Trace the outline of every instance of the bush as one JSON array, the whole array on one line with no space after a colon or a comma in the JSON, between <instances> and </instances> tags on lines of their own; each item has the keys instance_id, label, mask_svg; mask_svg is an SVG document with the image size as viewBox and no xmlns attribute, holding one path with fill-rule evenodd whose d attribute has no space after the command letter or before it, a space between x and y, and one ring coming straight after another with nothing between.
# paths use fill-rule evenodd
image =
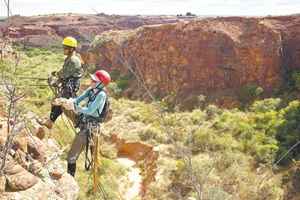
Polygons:
<instances>
[{"instance_id":1,"label":"bush","mask_svg":"<svg viewBox=\"0 0 300 200\"><path fill-rule=\"evenodd\" d=\"M251 102L257 98L264 92L263 88L255 84L247 84L240 89L239 94L239 100L240 100L242 104L246 105L250 102Z\"/></svg>"},{"instance_id":2,"label":"bush","mask_svg":"<svg viewBox=\"0 0 300 200\"><path fill-rule=\"evenodd\" d=\"M204 199L211 200L233 200L232 195L231 195L223 190L224 189L220 187L216 187L212 186L211 187L207 187L204 192Z\"/></svg>"},{"instance_id":3,"label":"bush","mask_svg":"<svg viewBox=\"0 0 300 200\"><path fill-rule=\"evenodd\" d=\"M91 45L92 47L101 46L113 40L113 36L109 33L111 32L105 32L100 35L97 35Z\"/></svg>"},{"instance_id":4,"label":"bush","mask_svg":"<svg viewBox=\"0 0 300 200\"><path fill-rule=\"evenodd\" d=\"M160 103L161 107L166 111L170 112L174 112L176 109L176 104L175 106L176 98L176 94L175 92L171 92L171 93L162 98L161 102Z\"/></svg>"},{"instance_id":5,"label":"bush","mask_svg":"<svg viewBox=\"0 0 300 200\"><path fill-rule=\"evenodd\" d=\"M139 136L143 141L154 140L158 142L159 143L165 143L167 139L166 140L166 136L159 128L152 126L147 126L147 127L143 129L139 135Z\"/></svg>"},{"instance_id":6,"label":"bush","mask_svg":"<svg viewBox=\"0 0 300 200\"><path fill-rule=\"evenodd\" d=\"M200 128L192 134L192 137L191 141L187 141L186 143L191 142L192 150L195 153L201 152L205 152L209 150L216 150L217 145L216 140L217 137L212 130L204 127L202 128Z\"/></svg>"},{"instance_id":7,"label":"bush","mask_svg":"<svg viewBox=\"0 0 300 200\"><path fill-rule=\"evenodd\" d=\"M288 151L289 147L290 148L299 141L300 141L300 122L299 124L300 118L300 102L298 101L292 101L294 102L290 102L288 106L280 111L280 113L282 117L282 121L279 126L278 129L277 138L280 144L279 149L277 153L277 160ZM289 153L281 162L281 164L287 164L293 159L300 159L300 146L298 145L294 150Z\"/></svg>"},{"instance_id":8,"label":"bush","mask_svg":"<svg viewBox=\"0 0 300 200\"><path fill-rule=\"evenodd\" d=\"M128 88L129 84L129 82L131 79L132 78L131 75L126 75L122 76L117 80L116 81L118 87L123 91Z\"/></svg>"},{"instance_id":9,"label":"bush","mask_svg":"<svg viewBox=\"0 0 300 200\"><path fill-rule=\"evenodd\" d=\"M222 110L217 107L218 106L212 105L208 105L206 109L205 110L207 114L207 120L213 119L214 118L218 115L222 113Z\"/></svg>"},{"instance_id":10,"label":"bush","mask_svg":"<svg viewBox=\"0 0 300 200\"><path fill-rule=\"evenodd\" d=\"M111 92L112 90L113 94L114 95L117 97L119 97L123 94L121 93L128 88L131 80L133 79L132 75L130 73L125 75L120 75L118 71L114 70L116 71L113 71L112 76L115 78L111 78L115 81L108 85Z\"/></svg>"},{"instance_id":11,"label":"bush","mask_svg":"<svg viewBox=\"0 0 300 200\"><path fill-rule=\"evenodd\" d=\"M119 78L121 74L121 72L119 70L115 69L113 69L110 74L112 79L112 80L116 80L119 79Z\"/></svg>"},{"instance_id":12,"label":"bush","mask_svg":"<svg viewBox=\"0 0 300 200\"><path fill-rule=\"evenodd\" d=\"M50 50L52 49L39 48L27 47L24 52L29 58L40 56L45 56L49 55L53 53L53 51L57 51L56 49Z\"/></svg>"},{"instance_id":13,"label":"bush","mask_svg":"<svg viewBox=\"0 0 300 200\"><path fill-rule=\"evenodd\" d=\"M278 123L280 123L280 118L278 112L273 111L265 113L247 113L236 111L230 110L232 111L224 111L221 115L217 117L215 122L214 127L220 133L218 136L218 141L214 142L218 144L227 143L224 147L228 148L242 151L251 155L255 157L257 162L269 162L267 163L273 162L276 151L278 147L278 143L275 138L277 133ZM232 135L232 138L228 137ZM226 136L228 138L223 138Z\"/></svg>"},{"instance_id":14,"label":"bush","mask_svg":"<svg viewBox=\"0 0 300 200\"><path fill-rule=\"evenodd\" d=\"M118 87L117 83L116 82L112 82L107 86L109 87L107 87L110 92L110 94L113 94L111 95L117 98L121 97L122 93L122 89Z\"/></svg>"},{"instance_id":15,"label":"bush","mask_svg":"<svg viewBox=\"0 0 300 200\"><path fill-rule=\"evenodd\" d=\"M298 90L300 90L300 72L299 71L296 71L292 72L291 79L292 77L292 83L294 87Z\"/></svg>"},{"instance_id":16,"label":"bush","mask_svg":"<svg viewBox=\"0 0 300 200\"><path fill-rule=\"evenodd\" d=\"M279 98L270 98L262 100L258 101L255 101L250 108L251 111L256 112L266 112L278 109L281 103L281 99Z\"/></svg>"}]
</instances>

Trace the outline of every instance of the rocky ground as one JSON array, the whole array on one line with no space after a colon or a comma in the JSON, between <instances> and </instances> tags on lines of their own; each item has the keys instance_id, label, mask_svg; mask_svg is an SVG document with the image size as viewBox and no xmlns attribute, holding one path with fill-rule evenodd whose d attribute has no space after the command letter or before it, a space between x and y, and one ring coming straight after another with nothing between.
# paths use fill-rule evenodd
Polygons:
<instances>
[{"instance_id":1,"label":"rocky ground","mask_svg":"<svg viewBox=\"0 0 300 200\"><path fill-rule=\"evenodd\" d=\"M73 177L66 173L66 163L61 160L60 158L62 151L56 141L45 137L44 130L36 122L36 116L29 112L25 119L29 121L28 123L21 122L16 125L13 133L15 136L12 141L12 147L7 154L5 163L0 181L1 199L6 200L29 199L27 200L54 199L60 200L64 199L73 200L77 199L79 188ZM0 130L0 144L1 148L5 148L5 145L11 137L7 137L7 127L5 119L2 115L1 117ZM1 151L1 163L2 165L5 151Z\"/></svg>"}]
</instances>

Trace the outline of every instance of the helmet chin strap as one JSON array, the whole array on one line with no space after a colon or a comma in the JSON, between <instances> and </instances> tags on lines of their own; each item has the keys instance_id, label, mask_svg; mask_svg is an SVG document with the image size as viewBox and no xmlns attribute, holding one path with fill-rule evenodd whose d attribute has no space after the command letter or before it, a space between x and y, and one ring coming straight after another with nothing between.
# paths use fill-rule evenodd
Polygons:
<instances>
[{"instance_id":1,"label":"helmet chin strap","mask_svg":"<svg viewBox=\"0 0 300 200\"><path fill-rule=\"evenodd\" d=\"M102 89L104 86L105 85L101 82L97 83L97 84L95 88L96 89Z\"/></svg>"}]
</instances>

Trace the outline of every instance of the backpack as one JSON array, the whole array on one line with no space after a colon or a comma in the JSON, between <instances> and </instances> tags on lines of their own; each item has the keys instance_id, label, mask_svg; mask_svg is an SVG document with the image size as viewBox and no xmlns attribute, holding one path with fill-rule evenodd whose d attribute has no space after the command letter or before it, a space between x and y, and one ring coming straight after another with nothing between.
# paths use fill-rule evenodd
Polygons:
<instances>
[{"instance_id":1,"label":"backpack","mask_svg":"<svg viewBox=\"0 0 300 200\"><path fill-rule=\"evenodd\" d=\"M98 111L99 117L101 122L107 122L111 120L112 118L112 110L110 106L110 101L108 96L107 95L104 106L101 113L100 114L98 109Z\"/></svg>"},{"instance_id":2,"label":"backpack","mask_svg":"<svg viewBox=\"0 0 300 200\"><path fill-rule=\"evenodd\" d=\"M106 122L112 119L112 110L110 106L110 101L106 91L104 90L99 90L98 92L94 94L92 99L89 98L89 101L93 101L100 92L103 91L105 92L106 96L105 104L104 105L101 114L98 109L97 111L99 116L99 119L98 117L99 122Z\"/></svg>"}]
</instances>

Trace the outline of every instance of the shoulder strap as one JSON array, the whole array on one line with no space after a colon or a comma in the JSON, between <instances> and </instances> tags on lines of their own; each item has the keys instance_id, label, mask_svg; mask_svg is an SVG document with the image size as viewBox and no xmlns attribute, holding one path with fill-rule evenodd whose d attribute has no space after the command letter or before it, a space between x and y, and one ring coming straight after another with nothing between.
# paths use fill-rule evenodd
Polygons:
<instances>
[{"instance_id":1,"label":"shoulder strap","mask_svg":"<svg viewBox=\"0 0 300 200\"><path fill-rule=\"evenodd\" d=\"M106 93L104 94L107 94L106 92L104 91L106 90L100 89L94 94L93 93L93 98L94 96L93 101L94 101L98 94L102 91ZM100 113L99 109L97 109L98 116L100 117L101 115L101 111ZM89 93L89 101L87 102L91 102L91 97ZM108 96L106 95L106 96L106 98L104 104L107 102ZM88 92L92 92L92 88L91 90ZM104 110L104 107L103 108Z\"/></svg>"},{"instance_id":2,"label":"shoulder strap","mask_svg":"<svg viewBox=\"0 0 300 200\"><path fill-rule=\"evenodd\" d=\"M89 95L88 93L89 98L88 103L92 101L90 100L95 100L96 97L102 90L103 89L99 89L94 95L93 93L92 89L93 90L92 88L90 91L89 89ZM94 97L93 99L91 98ZM92 94L91 95L91 93L92 93ZM92 95L94 96L91 96Z\"/></svg>"},{"instance_id":3,"label":"shoulder strap","mask_svg":"<svg viewBox=\"0 0 300 200\"><path fill-rule=\"evenodd\" d=\"M105 91L103 90L100 91L104 91L106 95L103 109L104 109L105 105L107 101L108 97ZM98 107L97 111L99 118L101 115L101 114L99 110L99 109ZM98 94L100 92L99 90ZM102 111L103 113L103 110Z\"/></svg>"}]
</instances>

